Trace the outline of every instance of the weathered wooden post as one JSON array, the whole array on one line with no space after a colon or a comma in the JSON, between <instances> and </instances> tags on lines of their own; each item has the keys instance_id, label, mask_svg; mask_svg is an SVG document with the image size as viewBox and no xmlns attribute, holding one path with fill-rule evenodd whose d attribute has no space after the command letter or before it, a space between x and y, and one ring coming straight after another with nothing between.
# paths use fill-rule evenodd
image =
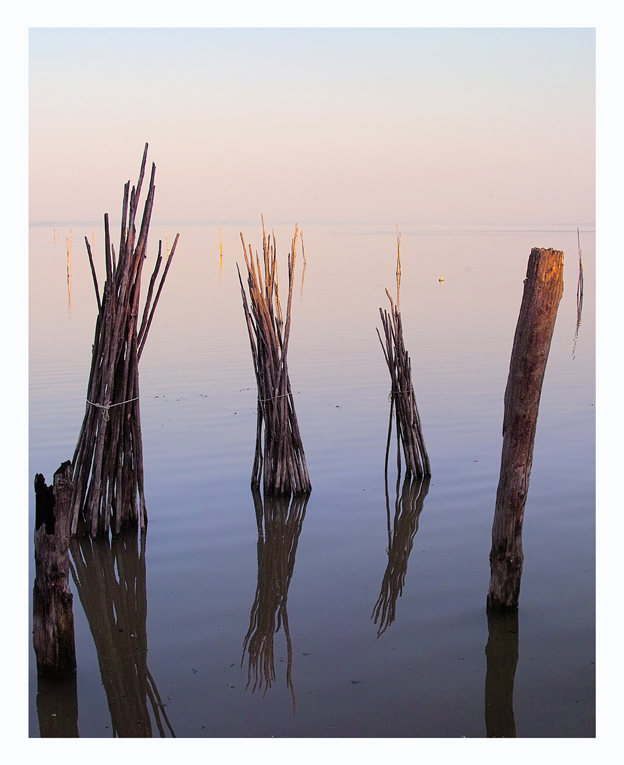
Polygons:
<instances>
[{"instance_id":1,"label":"weathered wooden post","mask_svg":"<svg viewBox=\"0 0 624 765\"><path fill-rule=\"evenodd\" d=\"M523 561L522 540L522 526L532 464L533 450L541 391L559 303L563 292L563 252L551 249L533 248L529 258L520 312L516 329L504 402L503 439L501 466L492 532L492 546L490 554L491 575L487 603L487 608L514 608L518 606Z\"/></svg>"},{"instance_id":2,"label":"weathered wooden post","mask_svg":"<svg viewBox=\"0 0 624 765\"><path fill-rule=\"evenodd\" d=\"M72 474L71 462L67 461L61 465L54 475L53 484L46 487L44 475L35 475L36 514L34 540L35 568L36 575L33 591L33 642L39 674L54 678L66 677L76 671L76 662L72 594L69 587L69 543L71 518Z\"/></svg>"}]
</instances>

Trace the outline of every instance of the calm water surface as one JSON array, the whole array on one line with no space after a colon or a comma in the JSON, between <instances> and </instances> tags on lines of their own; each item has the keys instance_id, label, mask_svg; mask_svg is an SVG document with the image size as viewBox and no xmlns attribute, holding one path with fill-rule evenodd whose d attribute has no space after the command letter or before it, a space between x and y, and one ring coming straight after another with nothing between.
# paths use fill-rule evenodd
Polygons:
<instances>
[{"instance_id":1,"label":"calm water surface","mask_svg":"<svg viewBox=\"0 0 624 765\"><path fill-rule=\"evenodd\" d=\"M583 318L577 333L578 254L576 229L512 230L403 227L401 303L406 346L412 359L414 385L432 468L431 484L403 493L403 476L398 484L393 440L386 494L384 466L389 413L389 377L377 335L386 287L395 293L396 233L392 226L303 226L306 263L298 253L289 360L292 387L313 489L308 501L277 508L253 496L250 486L256 423L256 388L236 269L243 260L239 232L256 248L261 246L261 225L222 226L223 257L220 261L218 227L152 224L148 271L155 260L158 239L171 243L178 230L181 238L141 362L141 410L149 527L144 539L71 547L78 673L63 689L39 681L30 648L30 736L45 735L52 724L67 736L286 737L478 737L510 734L510 720L517 737L591 737L595 735L595 232L581 231L584 268ZM92 238L100 280L104 274L102 227L71 226L30 228L30 477L41 471L49 483L56 468L73 454L84 411L96 306L83 237ZM488 625L485 608L491 529L500 464L503 397L529 253L533 246L565 250L564 289L543 388L523 538L525 561L517 622ZM294 226L276 227L282 293L286 291L286 261ZM277 529L259 541L256 510L276 519ZM377 599L396 609L389 624L372 619ZM487 640L498 646L497 661L485 658ZM34 493L31 489L29 535L34 527ZM35 575L31 542L29 591ZM501 688L514 693L501 702Z\"/></svg>"}]
</instances>

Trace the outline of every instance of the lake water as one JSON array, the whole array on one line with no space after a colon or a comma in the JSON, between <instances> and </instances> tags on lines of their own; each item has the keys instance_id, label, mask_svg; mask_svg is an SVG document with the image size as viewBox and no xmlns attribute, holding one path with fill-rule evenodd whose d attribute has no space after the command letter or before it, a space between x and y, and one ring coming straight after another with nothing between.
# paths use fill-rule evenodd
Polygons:
<instances>
[{"instance_id":1,"label":"lake water","mask_svg":"<svg viewBox=\"0 0 624 765\"><path fill-rule=\"evenodd\" d=\"M431 482L403 498L397 518L397 472L393 440L386 496L384 466L388 428L390 380L376 332L381 326L379 307L388 308L385 287L395 293L396 233L394 226L303 225L306 263L298 249L288 367L312 486L310 499L281 509L265 504L279 528L259 543L256 498L250 488L256 425L256 387L236 268L243 265L240 231L254 248L261 248L261 224L221 226L222 260L217 226L152 223L144 295L160 238L170 245L177 231L181 236L140 365L144 469L149 526L142 543L130 537L115 545L74 543L72 555L77 674L61 687L38 679L31 644L29 733L33 738L55 729L68 736L285 737L323 738L482 737L514 733L519 737L594 737L595 729L595 231L580 230L585 275L582 320L577 332L578 249L576 228L508 229L402 226L401 304L405 343L412 360L413 382L432 469ZM60 463L72 457L84 413L96 308L84 237L92 238L101 289L104 271L102 226L30 227L29 476L42 472L49 484ZM494 506L500 468L503 397L530 248L551 247L565 251L564 288L543 387L523 535L525 559L517 622L488 625L485 607ZM295 226L275 226L282 294L287 284L286 255ZM379 597L396 610L385 630L371 617ZM34 489L30 485L30 593L33 580ZM496 661L485 656L488 639L499 645ZM501 683L514 697L499 694Z\"/></svg>"}]
</instances>

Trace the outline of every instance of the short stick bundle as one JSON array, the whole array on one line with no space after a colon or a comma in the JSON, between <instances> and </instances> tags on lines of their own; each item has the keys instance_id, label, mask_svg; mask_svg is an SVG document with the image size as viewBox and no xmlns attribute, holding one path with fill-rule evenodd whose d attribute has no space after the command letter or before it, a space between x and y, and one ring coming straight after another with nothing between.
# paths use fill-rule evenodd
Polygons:
<instances>
[{"instance_id":1,"label":"short stick bundle","mask_svg":"<svg viewBox=\"0 0 624 765\"><path fill-rule=\"evenodd\" d=\"M398 234L397 277L397 301L396 305L386 288L386 292L391 306L391 313L379 308L385 337L385 346L378 329L377 331L387 365L390 373L392 386L391 395L391 406L396 410L398 458L400 461L400 446L402 445L407 471L418 478L431 476L430 464L422 433L421 423L416 402L412 381L411 361L404 345L401 314L399 309L401 272L400 255L400 234Z\"/></svg>"},{"instance_id":2,"label":"short stick bundle","mask_svg":"<svg viewBox=\"0 0 624 765\"><path fill-rule=\"evenodd\" d=\"M73 459L74 493L72 503L72 534L76 533L81 514L91 537L107 535L110 529L117 535L125 526L146 528L147 516L144 496L138 365L158 301L178 240L177 235L155 296L152 301L155 282L162 262L160 241L157 259L144 306L140 328L138 324L141 275L147 249L148 233L155 192L155 167L153 163L139 235L135 225L148 148L146 143L137 186L131 189L129 180L124 188L119 255L117 259L110 237L108 214L104 215L106 279L101 300L90 244L84 237L92 272L98 309L85 415Z\"/></svg>"},{"instance_id":3,"label":"short stick bundle","mask_svg":"<svg viewBox=\"0 0 624 765\"><path fill-rule=\"evenodd\" d=\"M298 231L296 226L288 261L289 283L286 316L284 321L280 302L275 241L275 234L267 236L262 218L263 238L263 265L256 252L255 260L250 245L248 253L242 233L241 237L248 274L249 303L238 266L237 267L258 390L258 408L255 456L251 484L257 488L263 480L265 494L285 495L309 492L311 488L303 447L298 425L288 371L287 356L291 322L291 312Z\"/></svg>"}]
</instances>

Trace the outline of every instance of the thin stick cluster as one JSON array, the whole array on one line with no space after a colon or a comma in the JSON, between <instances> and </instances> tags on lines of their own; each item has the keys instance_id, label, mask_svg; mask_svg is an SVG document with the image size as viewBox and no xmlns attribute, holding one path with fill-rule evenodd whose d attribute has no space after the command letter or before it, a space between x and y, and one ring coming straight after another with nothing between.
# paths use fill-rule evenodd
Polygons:
<instances>
[{"instance_id":1,"label":"thin stick cluster","mask_svg":"<svg viewBox=\"0 0 624 765\"><path fill-rule=\"evenodd\" d=\"M398 459L400 462L400 445L402 445L408 474L412 474L418 478L431 476L430 464L422 433L421 423L414 392L412 381L411 361L404 345L401 315L399 306L401 270L400 257L400 234L398 234L397 277L397 303L395 303L387 289L385 290L391 305L391 313L379 308L385 337L385 346L378 329L377 332L391 377L391 408L396 410Z\"/></svg>"},{"instance_id":2,"label":"thin stick cluster","mask_svg":"<svg viewBox=\"0 0 624 765\"><path fill-rule=\"evenodd\" d=\"M248 276L249 302L237 264L237 267L258 390L258 406L255 457L252 472L252 486L259 487L263 479L265 494L285 495L310 492L311 486L297 420L287 365L287 354L291 323L291 312L298 231L296 226L288 261L288 291L286 315L284 320L279 293L275 235L267 236L263 220L263 263L258 256L253 256L251 246L247 249L242 232L241 237Z\"/></svg>"},{"instance_id":3,"label":"thin stick cluster","mask_svg":"<svg viewBox=\"0 0 624 765\"><path fill-rule=\"evenodd\" d=\"M137 236L136 219L148 150L146 143L137 185L130 190L130 181L125 184L118 258L111 242L108 214L104 215L106 279L101 299L90 244L84 237L91 267L98 309L85 414L73 459L72 535L76 533L80 517L84 520L87 532L93 537L119 533L123 527L140 525L143 530L148 522L144 495L138 364L145 345L156 307L178 240L176 236L155 296L154 289L162 261L162 242L159 242L158 255L139 324L140 285L143 264L146 257L148 233L155 192L155 167L153 163L140 229Z\"/></svg>"}]
</instances>

